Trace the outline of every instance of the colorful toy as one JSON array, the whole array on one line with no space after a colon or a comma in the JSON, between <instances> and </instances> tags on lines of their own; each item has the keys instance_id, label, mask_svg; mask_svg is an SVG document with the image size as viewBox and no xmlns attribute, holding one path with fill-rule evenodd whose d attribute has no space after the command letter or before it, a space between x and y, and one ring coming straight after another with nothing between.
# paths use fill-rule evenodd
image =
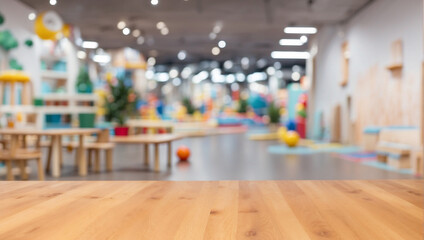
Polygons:
<instances>
[{"instance_id":1,"label":"colorful toy","mask_svg":"<svg viewBox=\"0 0 424 240\"><path fill-rule=\"evenodd\" d=\"M179 157L180 161L187 161L187 160L190 156L190 151L188 147L184 146L180 146L177 150L177 156Z\"/></svg>"},{"instance_id":2,"label":"colorful toy","mask_svg":"<svg viewBox=\"0 0 424 240\"><path fill-rule=\"evenodd\" d=\"M291 131L295 131L296 129L296 122L293 120L289 120L286 125L287 130Z\"/></svg>"},{"instance_id":3,"label":"colorful toy","mask_svg":"<svg viewBox=\"0 0 424 240\"><path fill-rule=\"evenodd\" d=\"M284 140L288 147L294 147L298 144L299 140L299 134L297 132L293 131L288 131L285 135Z\"/></svg>"},{"instance_id":4,"label":"colorful toy","mask_svg":"<svg viewBox=\"0 0 424 240\"><path fill-rule=\"evenodd\" d=\"M63 23L62 19L60 17L56 12L52 11L47 11L47 12L39 14L35 21L35 32L41 39L46 40L56 40L58 36L58 35L63 29L64 24Z\"/></svg>"}]
</instances>

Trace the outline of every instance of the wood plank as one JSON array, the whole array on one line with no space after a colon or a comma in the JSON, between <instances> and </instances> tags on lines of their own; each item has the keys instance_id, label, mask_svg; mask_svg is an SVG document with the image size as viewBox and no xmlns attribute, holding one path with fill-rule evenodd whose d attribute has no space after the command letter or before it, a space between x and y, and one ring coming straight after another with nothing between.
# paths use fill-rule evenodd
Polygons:
<instances>
[{"instance_id":1,"label":"wood plank","mask_svg":"<svg viewBox=\"0 0 424 240\"><path fill-rule=\"evenodd\" d=\"M424 180L370 180L366 181L256 181L176 182L165 181L161 182L150 181L142 182L131 181L101 182L0 182L0 239L194 239L374 239L422 239L423 209Z\"/></svg>"}]
</instances>

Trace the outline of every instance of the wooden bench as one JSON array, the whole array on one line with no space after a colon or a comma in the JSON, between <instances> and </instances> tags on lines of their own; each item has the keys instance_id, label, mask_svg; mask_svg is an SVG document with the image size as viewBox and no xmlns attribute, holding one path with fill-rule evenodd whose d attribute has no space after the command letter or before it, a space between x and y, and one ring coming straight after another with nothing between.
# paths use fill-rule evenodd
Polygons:
<instances>
[{"instance_id":1,"label":"wooden bench","mask_svg":"<svg viewBox=\"0 0 424 240\"><path fill-rule=\"evenodd\" d=\"M398 169L401 168L409 168L414 164L410 164L415 160L411 159L411 151L419 146L419 129L410 129L382 129L379 134L379 141L376 148L377 157L378 161L383 162L387 162L388 165Z\"/></svg>"}]
</instances>

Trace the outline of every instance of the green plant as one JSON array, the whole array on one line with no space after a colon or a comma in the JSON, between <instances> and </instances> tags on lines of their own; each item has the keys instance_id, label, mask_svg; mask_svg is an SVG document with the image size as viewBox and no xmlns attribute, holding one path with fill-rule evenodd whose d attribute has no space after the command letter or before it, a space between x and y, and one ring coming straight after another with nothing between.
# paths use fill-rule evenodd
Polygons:
<instances>
[{"instance_id":1,"label":"green plant","mask_svg":"<svg viewBox=\"0 0 424 240\"><path fill-rule=\"evenodd\" d=\"M87 70L85 69L87 68L82 67L79 72L77 79L76 88L77 86L77 92L80 93L92 93L93 89L93 85L91 81Z\"/></svg>"},{"instance_id":2,"label":"green plant","mask_svg":"<svg viewBox=\"0 0 424 240\"><path fill-rule=\"evenodd\" d=\"M116 85L109 84L110 94L106 97L105 106L106 112L105 117L106 121L115 122L120 126L125 125L126 121L131 114L136 111L136 104L137 96L134 91L131 87L125 86L124 81L118 80Z\"/></svg>"},{"instance_id":3,"label":"green plant","mask_svg":"<svg viewBox=\"0 0 424 240\"><path fill-rule=\"evenodd\" d=\"M246 113L247 111L248 105L248 101L245 99L241 98L238 103L238 107L237 112L240 113Z\"/></svg>"},{"instance_id":4,"label":"green plant","mask_svg":"<svg viewBox=\"0 0 424 240\"><path fill-rule=\"evenodd\" d=\"M280 107L276 106L274 102L271 102L268 107L268 114L270 119L270 123L279 123L280 121Z\"/></svg>"},{"instance_id":5,"label":"green plant","mask_svg":"<svg viewBox=\"0 0 424 240\"><path fill-rule=\"evenodd\" d=\"M185 106L187 110L187 112L190 116L191 115L195 112L195 109L190 99L191 98L185 97L182 101L183 106Z\"/></svg>"},{"instance_id":6,"label":"green plant","mask_svg":"<svg viewBox=\"0 0 424 240\"><path fill-rule=\"evenodd\" d=\"M6 51L10 51L10 50L18 47L18 42L17 40L12 34L9 30L3 30L5 31L0 31L0 47L4 49Z\"/></svg>"}]
</instances>

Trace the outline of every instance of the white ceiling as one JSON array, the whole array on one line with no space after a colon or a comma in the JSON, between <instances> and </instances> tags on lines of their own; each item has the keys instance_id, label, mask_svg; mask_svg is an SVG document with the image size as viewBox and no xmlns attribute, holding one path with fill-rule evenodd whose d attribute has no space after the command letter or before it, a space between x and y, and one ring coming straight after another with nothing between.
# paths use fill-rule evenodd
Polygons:
<instances>
[{"instance_id":1,"label":"white ceiling","mask_svg":"<svg viewBox=\"0 0 424 240\"><path fill-rule=\"evenodd\" d=\"M283 33L283 27L291 25L311 25L319 27L326 24L332 24L342 22L348 19L364 6L373 0L187 0L159 0L158 6L152 6L149 0L58 0L57 6L49 6L49 0L20 0L40 12L46 10L56 10L63 18L67 22L80 27L84 39L98 41L101 47L106 49L130 46L139 49L148 56L152 49L158 52L157 60L162 63L177 61L177 52L182 49L186 50L189 57L186 61L194 61L206 59L222 60L231 58L235 59L245 56L258 58L263 57L269 58L270 52L274 50L306 50L307 46L297 47L283 47L278 45L278 40L282 38L294 38L299 36L288 36ZM138 45L134 36L124 36L116 26L119 20L125 20L131 29L140 29L147 40L143 45ZM211 50L219 40L224 40L228 43L219 56L212 56ZM222 23L222 29L216 40L210 40L208 36L216 23ZM168 35L163 37L157 29L155 24L160 21L165 22L170 31Z\"/></svg>"}]
</instances>

